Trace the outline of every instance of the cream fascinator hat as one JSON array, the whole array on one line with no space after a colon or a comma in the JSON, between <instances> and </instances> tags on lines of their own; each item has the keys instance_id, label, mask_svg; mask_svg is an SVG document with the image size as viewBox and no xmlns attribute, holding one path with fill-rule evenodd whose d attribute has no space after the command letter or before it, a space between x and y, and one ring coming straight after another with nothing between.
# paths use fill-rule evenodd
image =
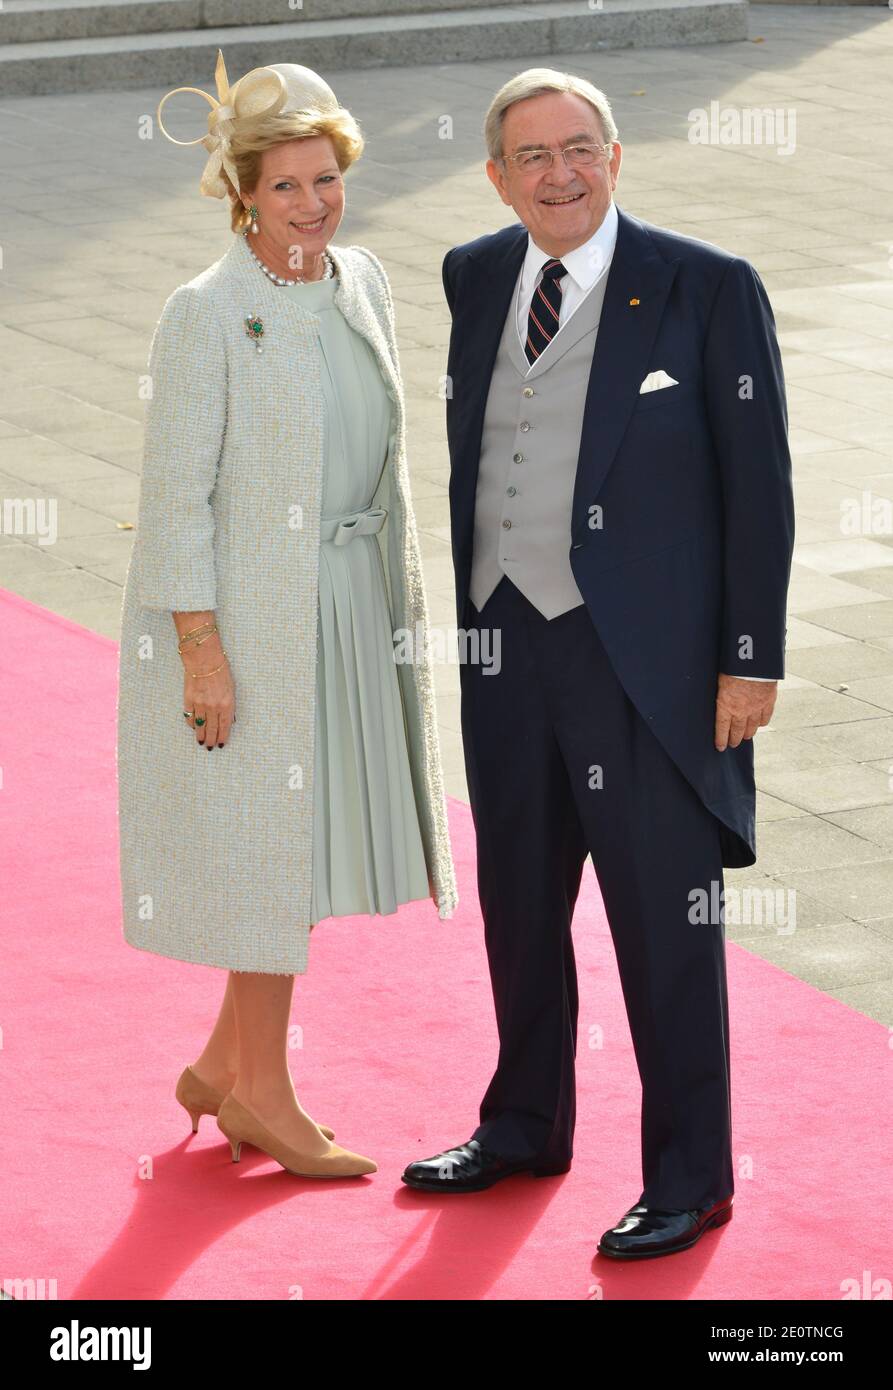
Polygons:
<instances>
[{"instance_id":1,"label":"cream fascinator hat","mask_svg":"<svg viewBox=\"0 0 893 1390\"><path fill-rule=\"evenodd\" d=\"M202 144L210 153L199 184L202 195L224 198L228 191L220 170L225 171L236 191L240 191L238 178L230 154L229 140L236 123L295 110L337 110L339 105L334 93L324 80L313 70L296 64L282 63L252 69L233 85L229 85L222 52L219 48L215 74L217 98L202 89L186 86L174 89L163 97L157 108L158 124L164 135L174 143L181 145ZM165 130L161 117L162 107L169 98L180 92L194 92L205 98L211 107L208 117L208 134L189 141L177 140Z\"/></svg>"}]
</instances>

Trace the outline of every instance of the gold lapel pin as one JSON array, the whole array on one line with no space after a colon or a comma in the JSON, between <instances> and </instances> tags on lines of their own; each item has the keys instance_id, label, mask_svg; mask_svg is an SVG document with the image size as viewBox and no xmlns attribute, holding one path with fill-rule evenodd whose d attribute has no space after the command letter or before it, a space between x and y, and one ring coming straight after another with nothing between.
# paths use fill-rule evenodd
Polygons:
<instances>
[{"instance_id":1,"label":"gold lapel pin","mask_svg":"<svg viewBox=\"0 0 893 1390\"><path fill-rule=\"evenodd\" d=\"M262 319L256 315L252 315L245 318L246 334L255 341L257 353L261 353L263 349L259 341L264 332L264 327Z\"/></svg>"},{"instance_id":2,"label":"gold lapel pin","mask_svg":"<svg viewBox=\"0 0 893 1390\"><path fill-rule=\"evenodd\" d=\"M631 298L629 301L629 305L634 307L640 305L640 300L637 298Z\"/></svg>"}]
</instances>

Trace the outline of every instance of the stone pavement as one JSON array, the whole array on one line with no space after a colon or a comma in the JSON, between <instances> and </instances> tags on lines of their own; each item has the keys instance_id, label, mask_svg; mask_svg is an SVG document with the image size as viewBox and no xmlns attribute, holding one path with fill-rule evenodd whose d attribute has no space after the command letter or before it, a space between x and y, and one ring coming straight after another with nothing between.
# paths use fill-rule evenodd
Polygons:
<instances>
[{"instance_id":1,"label":"stone pavement","mask_svg":"<svg viewBox=\"0 0 893 1390\"><path fill-rule=\"evenodd\" d=\"M569 55L563 63L596 81L610 95L626 152L616 201L634 214L720 244L752 260L765 280L776 313L787 373L798 503L797 553L790 602L788 672L773 725L758 736L759 864L728 877L729 888L756 887L764 910L777 894L778 917L759 921L742 893L743 923L727 925L730 938L863 1012L893 1024L893 270L890 221L893 22L885 9L782 6L752 6L749 41L693 48ZM0 316L0 498L58 499L58 539L50 545L0 525L0 585L115 638L138 501L143 409L136 383L162 303L171 290L222 254L230 238L224 206L197 193L204 152L140 137L163 92L159 89L1 101L3 199ZM450 327L439 270L446 248L512 220L484 177L480 123L492 91L521 65L514 61L338 73L337 91L365 127L368 152L348 177L348 213L337 240L368 244L385 262L394 288L409 413L412 479L433 623L448 633L455 625L449 539L448 464L438 387ZM467 801L459 732L458 667L446 660L436 666L439 718L449 792ZM753 108L776 113L775 142L693 143L688 113L701 108L722 132ZM197 97L182 97L182 116L169 126L181 139L203 132L206 108ZM202 71L190 81L213 91L213 73ZM790 918L788 890L796 890L796 927Z\"/></svg>"}]
</instances>

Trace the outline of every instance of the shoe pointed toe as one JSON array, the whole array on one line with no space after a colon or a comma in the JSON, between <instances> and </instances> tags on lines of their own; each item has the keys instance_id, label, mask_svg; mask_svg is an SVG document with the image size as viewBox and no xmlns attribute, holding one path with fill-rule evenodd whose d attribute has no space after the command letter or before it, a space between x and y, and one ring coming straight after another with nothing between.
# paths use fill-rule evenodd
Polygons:
<instances>
[{"instance_id":1,"label":"shoe pointed toe","mask_svg":"<svg viewBox=\"0 0 893 1390\"><path fill-rule=\"evenodd\" d=\"M369 1157L344 1149L337 1145L331 1145L331 1151L323 1157L329 1161L335 1175L352 1176L360 1176L378 1172L378 1166L376 1162Z\"/></svg>"}]
</instances>

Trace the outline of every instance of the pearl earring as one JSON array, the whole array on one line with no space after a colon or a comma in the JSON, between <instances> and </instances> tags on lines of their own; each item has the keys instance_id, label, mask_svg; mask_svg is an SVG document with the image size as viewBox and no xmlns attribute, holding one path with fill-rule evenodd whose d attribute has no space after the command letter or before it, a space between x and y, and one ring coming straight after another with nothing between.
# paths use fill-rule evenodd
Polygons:
<instances>
[{"instance_id":1,"label":"pearl earring","mask_svg":"<svg viewBox=\"0 0 893 1390\"><path fill-rule=\"evenodd\" d=\"M253 220L251 226L252 233L257 234L259 230L257 219L259 215L258 209L253 202L249 210L249 214Z\"/></svg>"}]
</instances>

